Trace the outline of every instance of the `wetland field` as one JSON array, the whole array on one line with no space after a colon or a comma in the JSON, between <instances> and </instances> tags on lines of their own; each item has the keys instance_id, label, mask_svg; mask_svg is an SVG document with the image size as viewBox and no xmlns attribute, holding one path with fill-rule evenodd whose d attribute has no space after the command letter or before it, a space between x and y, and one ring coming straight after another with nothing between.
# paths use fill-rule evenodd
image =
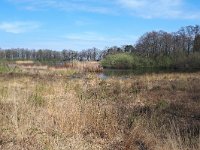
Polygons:
<instances>
[{"instance_id":1,"label":"wetland field","mask_svg":"<svg viewBox=\"0 0 200 150\"><path fill-rule=\"evenodd\" d=\"M18 150L25 149L36 150L40 149L49 150L64 150L68 149L77 150L90 150L94 149L117 150L129 149L138 150L198 150L200 146L200 72L197 71L192 73L170 72L134 74L129 75L124 78L117 76L111 76L103 78L97 73L93 72L95 64L91 63L87 69L88 64L82 65L75 65L63 68L56 67L40 66L29 65L28 66L23 63L19 62L13 65L1 65L0 72L0 149L5 150Z\"/></svg>"}]
</instances>

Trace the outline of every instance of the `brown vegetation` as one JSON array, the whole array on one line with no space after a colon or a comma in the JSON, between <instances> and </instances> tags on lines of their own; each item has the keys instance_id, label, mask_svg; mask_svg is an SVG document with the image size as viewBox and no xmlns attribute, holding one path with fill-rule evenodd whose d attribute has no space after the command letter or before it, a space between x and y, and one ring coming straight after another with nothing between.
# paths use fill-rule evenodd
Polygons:
<instances>
[{"instance_id":1,"label":"brown vegetation","mask_svg":"<svg viewBox=\"0 0 200 150\"><path fill-rule=\"evenodd\" d=\"M64 63L63 67L68 68L78 69L79 71L84 72L102 72L103 69L99 63L100 62L92 61L85 61L81 62L77 61L73 61L73 62Z\"/></svg>"},{"instance_id":2,"label":"brown vegetation","mask_svg":"<svg viewBox=\"0 0 200 150\"><path fill-rule=\"evenodd\" d=\"M16 61L15 63L19 65L30 65L34 64L34 61L28 60L26 61Z\"/></svg>"},{"instance_id":3,"label":"brown vegetation","mask_svg":"<svg viewBox=\"0 0 200 150\"><path fill-rule=\"evenodd\" d=\"M200 131L200 73L181 74L181 73L171 74L157 74L134 76L125 80L115 77L105 80L99 78L94 74L87 75L87 77L74 79L67 79L63 77L52 76L52 77L41 74L37 76L0 76L0 149L6 150L19 149L89 149L104 149L115 150L119 149L148 150L196 150L200 148Z\"/></svg>"}]
</instances>

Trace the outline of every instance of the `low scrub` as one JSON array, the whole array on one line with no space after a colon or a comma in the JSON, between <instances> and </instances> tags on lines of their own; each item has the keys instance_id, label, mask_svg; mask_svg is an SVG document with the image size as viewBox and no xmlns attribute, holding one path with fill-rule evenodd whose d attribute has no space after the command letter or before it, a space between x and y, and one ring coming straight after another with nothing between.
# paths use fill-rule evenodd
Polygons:
<instances>
[{"instance_id":1,"label":"low scrub","mask_svg":"<svg viewBox=\"0 0 200 150\"><path fill-rule=\"evenodd\" d=\"M105 58L101 63L102 63L102 67L103 66L106 68L110 68L123 69L127 69L132 68L134 64L132 63L134 62L133 57L129 55L124 53L125 54L120 54L110 55Z\"/></svg>"},{"instance_id":2,"label":"low scrub","mask_svg":"<svg viewBox=\"0 0 200 150\"><path fill-rule=\"evenodd\" d=\"M117 54L109 55L104 58L101 62L101 63L104 68L122 69L126 69L145 68L161 68L166 69L164 68L173 69L182 69L186 68L187 69L191 68L194 69L194 68L199 69L200 67L200 53L195 53L188 55L184 53L180 53L179 55L175 56L170 55L162 56L158 56L150 57L152 56L146 57L147 56L138 55L130 53L119 53Z\"/></svg>"}]
</instances>

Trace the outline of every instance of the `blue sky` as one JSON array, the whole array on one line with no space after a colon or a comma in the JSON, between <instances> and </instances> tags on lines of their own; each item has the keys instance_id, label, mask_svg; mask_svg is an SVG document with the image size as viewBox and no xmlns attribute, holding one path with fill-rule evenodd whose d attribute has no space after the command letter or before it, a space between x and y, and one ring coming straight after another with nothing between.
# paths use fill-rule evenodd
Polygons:
<instances>
[{"instance_id":1,"label":"blue sky","mask_svg":"<svg viewBox=\"0 0 200 150\"><path fill-rule=\"evenodd\" d=\"M28 48L43 49L45 48L57 50L67 49L80 50L95 47L102 49L106 47L115 46L113 45L119 46L127 44L134 44L140 36L146 32L154 30L164 30L170 32L177 31L182 26L193 25L200 24L200 0L0 0L0 48Z\"/></svg>"}]
</instances>

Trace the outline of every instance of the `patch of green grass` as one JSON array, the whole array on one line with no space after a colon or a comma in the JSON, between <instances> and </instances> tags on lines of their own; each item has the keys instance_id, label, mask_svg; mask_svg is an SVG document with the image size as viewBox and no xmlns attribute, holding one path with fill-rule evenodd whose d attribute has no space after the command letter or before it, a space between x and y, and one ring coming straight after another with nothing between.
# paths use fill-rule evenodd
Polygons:
<instances>
[{"instance_id":1,"label":"patch of green grass","mask_svg":"<svg viewBox=\"0 0 200 150\"><path fill-rule=\"evenodd\" d=\"M37 85L35 90L31 95L28 100L29 102L33 104L33 105L37 107L41 107L45 106L45 100L42 94L42 93L44 90L44 86L40 85Z\"/></svg>"},{"instance_id":2,"label":"patch of green grass","mask_svg":"<svg viewBox=\"0 0 200 150\"><path fill-rule=\"evenodd\" d=\"M29 102L31 102L34 106L39 107L41 107L45 105L45 100L39 93L36 93L32 94L29 98Z\"/></svg>"},{"instance_id":3,"label":"patch of green grass","mask_svg":"<svg viewBox=\"0 0 200 150\"><path fill-rule=\"evenodd\" d=\"M0 87L0 98L2 99L7 97L8 95L8 88L6 87Z\"/></svg>"},{"instance_id":4,"label":"patch of green grass","mask_svg":"<svg viewBox=\"0 0 200 150\"><path fill-rule=\"evenodd\" d=\"M156 104L156 108L159 110L163 110L169 107L170 106L169 102L168 102L165 100L161 100Z\"/></svg>"},{"instance_id":5,"label":"patch of green grass","mask_svg":"<svg viewBox=\"0 0 200 150\"><path fill-rule=\"evenodd\" d=\"M10 71L10 69L7 65L3 64L0 63L0 73L6 73Z\"/></svg>"}]
</instances>

